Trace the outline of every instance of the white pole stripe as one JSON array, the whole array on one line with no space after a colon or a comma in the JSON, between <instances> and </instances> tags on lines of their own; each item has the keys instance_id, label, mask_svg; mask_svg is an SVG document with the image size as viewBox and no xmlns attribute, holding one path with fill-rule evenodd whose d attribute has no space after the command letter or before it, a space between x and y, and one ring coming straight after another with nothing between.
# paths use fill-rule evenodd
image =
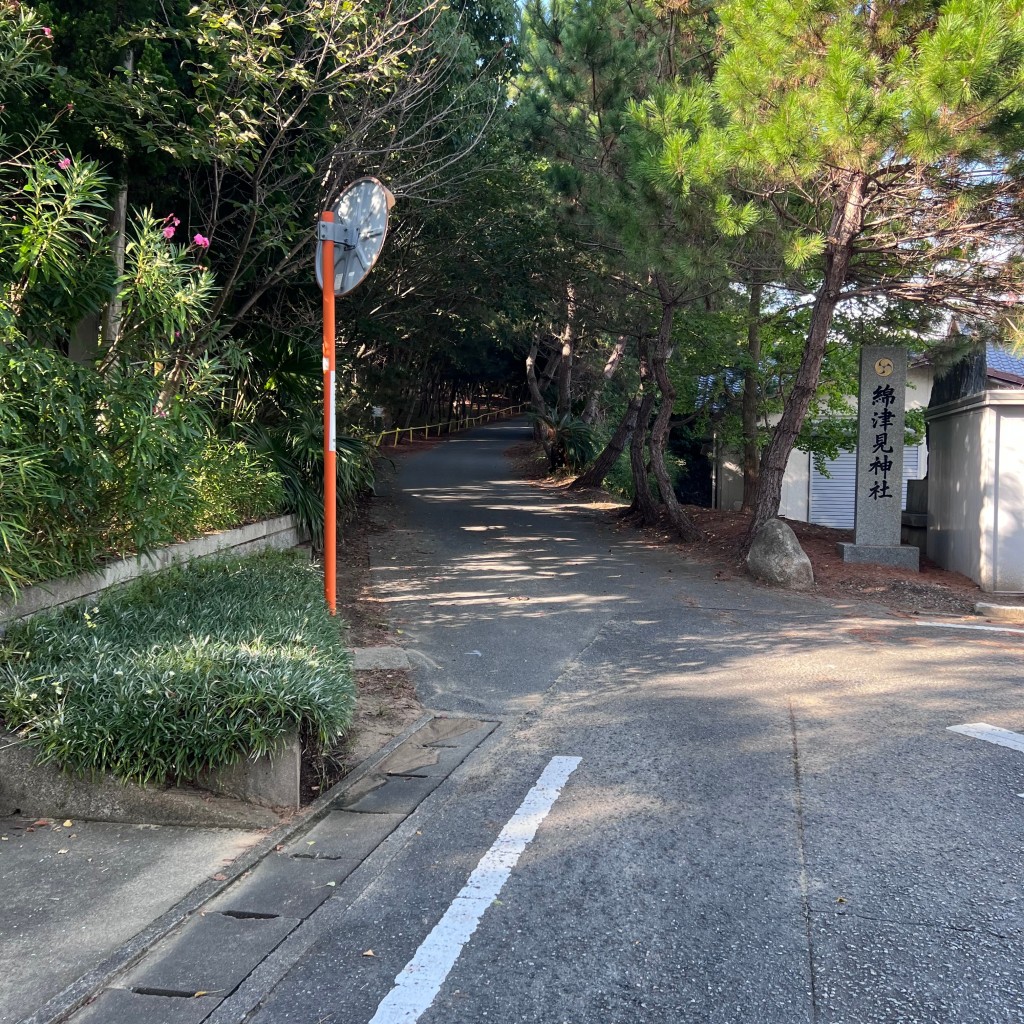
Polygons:
<instances>
[{"instance_id":1,"label":"white pole stripe","mask_svg":"<svg viewBox=\"0 0 1024 1024\"><path fill-rule=\"evenodd\" d=\"M1024 635L1024 629L987 625L979 625L937 622L924 621L915 624L919 626L940 628L983 631L990 631Z\"/></svg>"},{"instance_id":2,"label":"white pole stripe","mask_svg":"<svg viewBox=\"0 0 1024 1024\"><path fill-rule=\"evenodd\" d=\"M954 732L991 743L1024 752L1024 735L984 723L972 723L947 727L948 731Z\"/></svg>"},{"instance_id":3,"label":"white pole stripe","mask_svg":"<svg viewBox=\"0 0 1024 1024\"><path fill-rule=\"evenodd\" d=\"M396 978L395 985L380 1004L369 1024L412 1024L429 1008L485 912L499 894L525 848L534 838L539 827L557 800L569 777L582 761L580 757L555 757L549 763L540 777L476 868L449 908Z\"/></svg>"}]
</instances>

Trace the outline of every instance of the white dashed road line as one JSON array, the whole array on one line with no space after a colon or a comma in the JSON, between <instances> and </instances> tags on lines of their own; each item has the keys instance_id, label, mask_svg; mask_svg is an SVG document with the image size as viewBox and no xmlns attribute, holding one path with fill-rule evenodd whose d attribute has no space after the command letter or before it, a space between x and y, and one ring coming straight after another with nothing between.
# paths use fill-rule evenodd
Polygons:
<instances>
[{"instance_id":1,"label":"white dashed road line","mask_svg":"<svg viewBox=\"0 0 1024 1024\"><path fill-rule=\"evenodd\" d=\"M527 845L533 840L540 825L555 803L568 779L582 761L580 757L555 757L549 763L537 782L478 865L447 911L396 978L396 984L379 1005L369 1024L414 1024L433 1002L444 981L477 927L484 913L497 897Z\"/></svg>"},{"instance_id":2,"label":"white dashed road line","mask_svg":"<svg viewBox=\"0 0 1024 1024\"><path fill-rule=\"evenodd\" d=\"M984 723L971 723L962 725L946 727L951 731L998 745L1024 752L1024 735Z\"/></svg>"},{"instance_id":3,"label":"white dashed road line","mask_svg":"<svg viewBox=\"0 0 1024 1024\"><path fill-rule=\"evenodd\" d=\"M1024 635L1024 629L987 625L979 625L955 623L949 623L928 621L914 623L919 626L932 627L938 628L997 632Z\"/></svg>"}]
</instances>

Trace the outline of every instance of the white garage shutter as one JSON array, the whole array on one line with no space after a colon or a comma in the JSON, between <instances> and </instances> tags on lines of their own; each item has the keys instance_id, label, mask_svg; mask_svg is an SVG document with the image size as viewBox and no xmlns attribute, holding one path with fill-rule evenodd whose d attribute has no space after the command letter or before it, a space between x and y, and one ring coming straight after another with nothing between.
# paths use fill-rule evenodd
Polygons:
<instances>
[{"instance_id":1,"label":"white garage shutter","mask_svg":"<svg viewBox=\"0 0 1024 1024\"><path fill-rule=\"evenodd\" d=\"M835 528L850 529L854 528L855 510L856 452L841 453L837 459L825 461L831 477L824 477L812 468L809 522ZM901 507L906 508L907 479L919 479L919 465L920 449L917 445L904 448L903 477Z\"/></svg>"},{"instance_id":2,"label":"white garage shutter","mask_svg":"<svg viewBox=\"0 0 1024 1024\"><path fill-rule=\"evenodd\" d=\"M843 452L835 459L825 461L830 477L819 474L812 466L811 477L809 521L815 524L837 528L853 528L855 513L856 452Z\"/></svg>"},{"instance_id":3,"label":"white garage shutter","mask_svg":"<svg viewBox=\"0 0 1024 1024\"><path fill-rule=\"evenodd\" d=\"M901 507L905 509L907 504L907 481L920 479L920 464L921 446L909 446L904 448L903 477Z\"/></svg>"}]
</instances>

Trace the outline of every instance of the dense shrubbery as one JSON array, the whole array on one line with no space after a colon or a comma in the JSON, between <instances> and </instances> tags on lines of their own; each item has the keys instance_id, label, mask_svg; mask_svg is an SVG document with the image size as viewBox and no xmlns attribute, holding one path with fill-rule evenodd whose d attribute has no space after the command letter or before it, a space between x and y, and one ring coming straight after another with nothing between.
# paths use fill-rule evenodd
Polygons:
<instances>
[{"instance_id":1,"label":"dense shrubbery","mask_svg":"<svg viewBox=\"0 0 1024 1024\"><path fill-rule=\"evenodd\" d=\"M280 474L271 466L270 460L244 443L209 437L189 462L188 475L196 498L179 533L216 531L258 520L283 509L285 502L285 492Z\"/></svg>"},{"instance_id":2,"label":"dense shrubbery","mask_svg":"<svg viewBox=\"0 0 1024 1024\"><path fill-rule=\"evenodd\" d=\"M187 782L205 770L272 750L290 730L298 728L311 746L326 748L347 728L355 698L340 624L324 609L319 569L292 553L269 553L244 560L212 560L166 571L111 592L96 603L66 608L10 628L0 647L0 722L39 750L40 759L70 770L101 770L132 782Z\"/></svg>"},{"instance_id":3,"label":"dense shrubbery","mask_svg":"<svg viewBox=\"0 0 1024 1024\"><path fill-rule=\"evenodd\" d=\"M110 181L97 164L49 147L56 144L55 122L42 122L29 110L37 92L43 92L55 73L42 56L49 43L33 14L0 6L0 250L0 584L9 589L93 566L111 555L140 552L212 529L224 528L281 510L286 495L269 457L216 436L214 414L228 373L223 363L200 356L183 363L172 355L176 344L206 319L216 291L198 235L191 245L174 243L177 218L158 219L150 210L133 211L127 226L123 267L118 267L108 224ZM21 136L4 132L9 116L19 125ZM111 315L101 332L97 311L105 307Z\"/></svg>"},{"instance_id":4,"label":"dense shrubbery","mask_svg":"<svg viewBox=\"0 0 1024 1024\"><path fill-rule=\"evenodd\" d=\"M267 458L242 445L213 437L200 400L176 400L159 411L160 382L151 375L116 366L105 374L70 361L55 351L14 344L0 352L0 524L0 580L11 586L60 576L92 566L111 555L145 551L168 542L252 520L281 510L284 499L282 484ZM203 390L202 374L193 377L193 390Z\"/></svg>"},{"instance_id":5,"label":"dense shrubbery","mask_svg":"<svg viewBox=\"0 0 1024 1024\"><path fill-rule=\"evenodd\" d=\"M250 411L250 421L239 424L239 432L257 453L265 457L281 479L287 510L295 515L301 528L318 548L323 542L323 421L319 382L313 384L308 380L287 392L279 387L275 393L270 387L261 389L258 408ZM339 511L344 515L360 496L373 490L375 449L368 441L339 433L336 438L337 500Z\"/></svg>"}]
</instances>

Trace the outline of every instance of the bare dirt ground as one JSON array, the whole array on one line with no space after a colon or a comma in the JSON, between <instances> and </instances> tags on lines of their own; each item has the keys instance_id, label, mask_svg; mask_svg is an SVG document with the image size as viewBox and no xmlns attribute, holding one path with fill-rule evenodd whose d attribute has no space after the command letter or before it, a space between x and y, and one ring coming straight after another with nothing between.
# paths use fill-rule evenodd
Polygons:
<instances>
[{"instance_id":1,"label":"bare dirt ground","mask_svg":"<svg viewBox=\"0 0 1024 1024\"><path fill-rule=\"evenodd\" d=\"M372 534L386 529L369 515L368 503L356 511L357 515L340 530L337 576L338 613L348 624L350 646L357 647L394 646L395 638L389 627L385 607L373 591L370 572L369 539ZM404 730L424 714L424 708L416 698L414 685L408 672L395 670L356 671L357 697L353 728L346 747L345 760L347 767L354 767Z\"/></svg>"},{"instance_id":2,"label":"bare dirt ground","mask_svg":"<svg viewBox=\"0 0 1024 1024\"><path fill-rule=\"evenodd\" d=\"M302 767L303 802L309 802L366 760L423 716L427 711L419 701L409 672L398 670L360 670L354 672L356 687L356 705L352 724L341 746L320 758L306 759ZM337 614L347 625L349 646L355 648L396 646L397 636L389 623L385 606L373 590L370 566L370 538L389 529L382 522L381 510L387 499L366 498L357 506L349 520L339 526L336 578ZM442 437L405 442L398 448L383 448L379 470L386 478L392 474L394 462L405 455L445 443Z\"/></svg>"},{"instance_id":3,"label":"bare dirt ground","mask_svg":"<svg viewBox=\"0 0 1024 1024\"><path fill-rule=\"evenodd\" d=\"M826 597L883 605L902 615L971 615L976 601L1010 604L1024 603L1021 599L983 593L973 581L960 574L944 570L922 557L920 573L892 568L844 563L837 549L837 541L853 541L853 530L839 530L786 519L812 563L816 593ZM647 528L643 532L654 543L676 547L684 559L715 566L720 579L747 575L740 548L749 523L749 513L686 506L686 511L703 531L704 540L695 544L683 544L667 529ZM518 473L538 486L554 489L566 487L572 477L549 478L543 452L530 442L515 446L509 454ZM583 490L572 493L618 521L617 529L636 530L631 523L620 518L625 504L600 490Z\"/></svg>"}]
</instances>

